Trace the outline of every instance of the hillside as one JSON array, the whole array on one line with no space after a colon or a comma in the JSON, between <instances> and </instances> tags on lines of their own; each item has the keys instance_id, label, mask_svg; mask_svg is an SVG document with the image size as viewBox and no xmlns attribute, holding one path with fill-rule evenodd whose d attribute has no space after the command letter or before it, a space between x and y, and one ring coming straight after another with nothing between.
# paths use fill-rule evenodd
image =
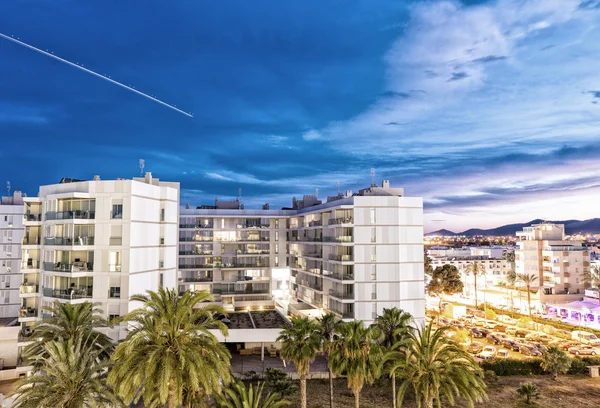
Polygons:
<instances>
[{"instance_id":1,"label":"hillside","mask_svg":"<svg viewBox=\"0 0 600 408\"><path fill-rule=\"evenodd\" d=\"M516 235L516 231L520 231L525 227L531 226L531 225L540 223L544 220L536 219L526 223L509 224L490 229L481 229L473 228L457 233L444 229L428 233L426 236L435 236L433 235L450 236L458 235L467 236L474 236L478 235L487 236L501 236ZM581 220L545 221L552 223L565 224L566 235L570 235L579 233L584 234L589 234L600 233L600 218L596 218L581 221Z\"/></svg>"}]
</instances>

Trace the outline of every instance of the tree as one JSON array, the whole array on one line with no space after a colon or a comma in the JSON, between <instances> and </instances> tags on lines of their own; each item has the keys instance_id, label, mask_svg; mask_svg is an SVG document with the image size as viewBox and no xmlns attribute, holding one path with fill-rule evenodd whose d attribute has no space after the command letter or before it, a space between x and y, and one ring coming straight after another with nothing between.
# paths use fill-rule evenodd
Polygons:
<instances>
[{"instance_id":1,"label":"tree","mask_svg":"<svg viewBox=\"0 0 600 408\"><path fill-rule=\"evenodd\" d=\"M41 346L42 352L34 358L36 364L43 372L38 371L33 375L18 381L12 394L16 397L13 407L18 408L51 408L55 407L70 408L102 408L123 407L123 404L110 387L106 385L107 360L103 358L104 350L97 347L93 340L82 337L61 340L44 342Z\"/></svg>"},{"instance_id":2,"label":"tree","mask_svg":"<svg viewBox=\"0 0 600 408\"><path fill-rule=\"evenodd\" d=\"M464 285L461 279L460 273L456 267L452 265L447 264L434 269L431 280L427 286L427 291L429 295L438 295L440 299L439 306L439 312L442 313L443 294L450 295L462 292Z\"/></svg>"},{"instance_id":3,"label":"tree","mask_svg":"<svg viewBox=\"0 0 600 408\"><path fill-rule=\"evenodd\" d=\"M273 392L277 393L282 397L286 397L292 395L294 392L296 387L285 372L280 369L271 367L267 369L265 377L265 383Z\"/></svg>"},{"instance_id":4,"label":"tree","mask_svg":"<svg viewBox=\"0 0 600 408\"><path fill-rule=\"evenodd\" d=\"M477 283L477 276L485 274L485 268L482 263L477 261L467 263L466 274L472 274L474 278L475 305L476 309L478 306Z\"/></svg>"},{"instance_id":5,"label":"tree","mask_svg":"<svg viewBox=\"0 0 600 408\"><path fill-rule=\"evenodd\" d=\"M50 305L43 308L52 316L37 323L33 326L32 343L26 346L23 351L23 358L27 364L32 364L37 371L44 361L36 357L48 357L44 346L48 343L54 341L65 341L83 339L89 344L85 344L99 351L99 358L105 360L109 358L115 347L113 341L105 334L96 329L107 326L107 321L101 317L102 311L93 304L89 302L77 304L62 303L56 300Z\"/></svg>"},{"instance_id":6,"label":"tree","mask_svg":"<svg viewBox=\"0 0 600 408\"><path fill-rule=\"evenodd\" d=\"M540 397L540 393L538 391L537 387L532 383L522 383L516 391L521 398L525 398L525 401L528 405L532 403L532 399L536 399Z\"/></svg>"},{"instance_id":7,"label":"tree","mask_svg":"<svg viewBox=\"0 0 600 408\"><path fill-rule=\"evenodd\" d=\"M206 291L191 292L187 291L180 297L174 289L159 288L158 292L148 291L146 295L134 295L130 300L142 303L141 307L125 315L121 320L132 323L126 338L118 347L112 357L113 367L108 377L109 383L115 386L116 392L128 403L136 403L142 396L146 407L163 407L166 403L169 408L174 408L191 399L187 394L191 396L213 396L221 393L223 384L230 382L230 355L224 344L218 342L208 329L219 329L226 337L227 327L213 316L224 313L220 306L197 306L203 302L213 300L211 295Z\"/></svg>"},{"instance_id":8,"label":"tree","mask_svg":"<svg viewBox=\"0 0 600 408\"><path fill-rule=\"evenodd\" d=\"M283 359L293 361L300 378L301 404L301 408L306 408L307 404L306 387L306 377L310 369L310 364L315 358L317 353L321 346L321 338L319 334L319 325L306 317L301 318L297 317L291 320L292 326L282 330L277 340L283 343L280 354Z\"/></svg>"},{"instance_id":9,"label":"tree","mask_svg":"<svg viewBox=\"0 0 600 408\"><path fill-rule=\"evenodd\" d=\"M225 390L225 396L221 396L217 397L218 408L279 408L290 405L290 401L283 399L279 399L282 397L277 393L269 393L263 397L264 383L259 383L255 389L250 384L248 389L243 382L238 381Z\"/></svg>"},{"instance_id":10,"label":"tree","mask_svg":"<svg viewBox=\"0 0 600 408\"><path fill-rule=\"evenodd\" d=\"M365 327L363 321L354 321L346 323L342 322L338 326L339 335L334 342L330 358L336 374L345 375L347 379L347 384L354 394L355 402L355 408L359 408L360 404L360 394L365 382L372 384L375 379L379 376L380 370L380 363L382 359L382 352L381 348L377 342L377 334L373 327Z\"/></svg>"},{"instance_id":11,"label":"tree","mask_svg":"<svg viewBox=\"0 0 600 408\"><path fill-rule=\"evenodd\" d=\"M489 320L494 320L498 317L497 316L496 312L492 309L486 309L485 314L485 318Z\"/></svg>"},{"instance_id":12,"label":"tree","mask_svg":"<svg viewBox=\"0 0 600 408\"><path fill-rule=\"evenodd\" d=\"M375 326L380 332L379 344L388 352L393 353L391 358L393 359L394 353L398 353L398 350L392 350L393 345L405 338L408 333L412 328L410 325L412 321L412 315L399 309L395 308L390 309L384 308L382 315L378 316L375 322ZM395 372L389 372L392 379L393 407L396 408L396 377Z\"/></svg>"},{"instance_id":13,"label":"tree","mask_svg":"<svg viewBox=\"0 0 600 408\"><path fill-rule=\"evenodd\" d=\"M531 291L530 289L531 285L539 278L534 274L529 274L531 275L523 274L518 274L518 280L519 280L526 286L527 292L528 307L529 317L531 320Z\"/></svg>"},{"instance_id":14,"label":"tree","mask_svg":"<svg viewBox=\"0 0 600 408\"><path fill-rule=\"evenodd\" d=\"M398 406L401 407L408 388L412 386L416 398L418 407L432 408L436 406L441 408L442 404L441 399L445 396L450 406L454 406L456 398L460 397L466 400L469 407L474 407L474 402L481 402L487 399L486 388L481 368L467 352L454 341L445 336L448 327L443 327L433 331L431 322L426 326L410 333L404 343L395 347L406 346L406 351L403 357L396 361L393 368L396 372L401 382L398 392Z\"/></svg>"},{"instance_id":15,"label":"tree","mask_svg":"<svg viewBox=\"0 0 600 408\"><path fill-rule=\"evenodd\" d=\"M425 250L424 257L424 271L427 276L431 276L433 272L433 268L431 264L431 259L428 255L426 251Z\"/></svg>"},{"instance_id":16,"label":"tree","mask_svg":"<svg viewBox=\"0 0 600 408\"><path fill-rule=\"evenodd\" d=\"M591 266L589 270L585 269L582 275L582 281L588 284L595 289L600 293L600 266L595 265Z\"/></svg>"},{"instance_id":17,"label":"tree","mask_svg":"<svg viewBox=\"0 0 600 408\"><path fill-rule=\"evenodd\" d=\"M337 317L332 313L327 313L317 319L319 326L319 331L322 341L322 348L327 359L329 383L330 403L330 408L334 407L333 378L333 370L330 361L330 356L334 339L336 335L336 329Z\"/></svg>"},{"instance_id":18,"label":"tree","mask_svg":"<svg viewBox=\"0 0 600 408\"><path fill-rule=\"evenodd\" d=\"M544 355L541 364L541 368L546 372L552 374L554 380L558 379L558 374L562 373L563 374L567 372L571 366L572 361L567 354L563 351L556 347L550 347Z\"/></svg>"}]
</instances>

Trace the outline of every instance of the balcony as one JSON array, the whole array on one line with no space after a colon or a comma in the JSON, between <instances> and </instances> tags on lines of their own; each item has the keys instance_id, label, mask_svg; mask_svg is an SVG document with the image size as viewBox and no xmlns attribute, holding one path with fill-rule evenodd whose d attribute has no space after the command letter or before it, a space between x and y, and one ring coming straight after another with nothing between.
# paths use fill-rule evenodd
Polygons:
<instances>
[{"instance_id":1,"label":"balcony","mask_svg":"<svg viewBox=\"0 0 600 408\"><path fill-rule=\"evenodd\" d=\"M270 250L237 250L237 255L268 255L270 254Z\"/></svg>"},{"instance_id":2,"label":"balcony","mask_svg":"<svg viewBox=\"0 0 600 408\"><path fill-rule=\"evenodd\" d=\"M354 278L353 274L351 274L345 273L347 274L333 272L331 273L325 274L322 276L326 277L342 281L347 280L354 280Z\"/></svg>"},{"instance_id":3,"label":"balcony","mask_svg":"<svg viewBox=\"0 0 600 408\"><path fill-rule=\"evenodd\" d=\"M40 215L42 214L24 214L23 219L24 217L24 221L34 222L41 221L42 216Z\"/></svg>"},{"instance_id":4,"label":"balcony","mask_svg":"<svg viewBox=\"0 0 600 408\"><path fill-rule=\"evenodd\" d=\"M55 272L93 272L93 263L85 262L76 262L72 264L63 263L59 262L58 263L48 262L44 262L44 271Z\"/></svg>"},{"instance_id":5,"label":"balcony","mask_svg":"<svg viewBox=\"0 0 600 408\"><path fill-rule=\"evenodd\" d=\"M270 224L268 223L246 223L242 226L237 226L247 229L266 229L270 228Z\"/></svg>"},{"instance_id":6,"label":"balcony","mask_svg":"<svg viewBox=\"0 0 600 408\"><path fill-rule=\"evenodd\" d=\"M321 258L322 256L322 252L313 252L309 253L305 253L297 256L304 257L317 258Z\"/></svg>"},{"instance_id":7,"label":"balcony","mask_svg":"<svg viewBox=\"0 0 600 408\"><path fill-rule=\"evenodd\" d=\"M44 245L65 246L81 246L94 245L95 237L91 236L84 236L82 237L52 237L44 239Z\"/></svg>"},{"instance_id":8,"label":"balcony","mask_svg":"<svg viewBox=\"0 0 600 408\"><path fill-rule=\"evenodd\" d=\"M197 224L193 226L193 227L201 229L210 229L214 228L214 224L213 223L209 223L207 224Z\"/></svg>"},{"instance_id":9,"label":"balcony","mask_svg":"<svg viewBox=\"0 0 600 408\"><path fill-rule=\"evenodd\" d=\"M330 261L345 262L349 262L353 261L353 255L348 254L340 255L331 254L330 256L329 254L329 259Z\"/></svg>"},{"instance_id":10,"label":"balcony","mask_svg":"<svg viewBox=\"0 0 600 408\"><path fill-rule=\"evenodd\" d=\"M23 245L40 245L40 237L31 237L25 236L23 239Z\"/></svg>"},{"instance_id":11,"label":"balcony","mask_svg":"<svg viewBox=\"0 0 600 408\"><path fill-rule=\"evenodd\" d=\"M331 289L333 290L329 290L329 295L336 298L343 300L353 300L354 298L354 293L352 292L343 292L335 290Z\"/></svg>"},{"instance_id":12,"label":"balcony","mask_svg":"<svg viewBox=\"0 0 600 408\"><path fill-rule=\"evenodd\" d=\"M331 309L332 314L333 313L337 316L343 319L354 319L354 312L347 311L345 312L341 312L337 310L333 309Z\"/></svg>"},{"instance_id":13,"label":"balcony","mask_svg":"<svg viewBox=\"0 0 600 408\"><path fill-rule=\"evenodd\" d=\"M38 310L37 308L29 307L24 307L20 309L19 314L19 318L28 318L37 317L38 315Z\"/></svg>"},{"instance_id":14,"label":"balcony","mask_svg":"<svg viewBox=\"0 0 600 408\"><path fill-rule=\"evenodd\" d=\"M184 242L189 242L208 241L213 241L214 238L209 236L196 236L194 237L179 237L179 241Z\"/></svg>"},{"instance_id":15,"label":"balcony","mask_svg":"<svg viewBox=\"0 0 600 408\"><path fill-rule=\"evenodd\" d=\"M58 289L44 288L43 293L43 297L50 297L60 299L65 299L70 300L77 299L92 298L92 290L88 288L78 288Z\"/></svg>"},{"instance_id":16,"label":"balcony","mask_svg":"<svg viewBox=\"0 0 600 408\"><path fill-rule=\"evenodd\" d=\"M179 269L194 269L211 268L218 267L222 265L219 263L206 263L204 264L181 264L179 265Z\"/></svg>"},{"instance_id":17,"label":"balcony","mask_svg":"<svg viewBox=\"0 0 600 408\"><path fill-rule=\"evenodd\" d=\"M76 219L95 219L95 211L77 210L71 211L66 211L46 212L46 220L55 220Z\"/></svg>"},{"instance_id":18,"label":"balcony","mask_svg":"<svg viewBox=\"0 0 600 408\"><path fill-rule=\"evenodd\" d=\"M38 293L39 287L37 284L31 285L33 284L24 284L20 286L20 293L23 294L34 294Z\"/></svg>"},{"instance_id":19,"label":"balcony","mask_svg":"<svg viewBox=\"0 0 600 408\"><path fill-rule=\"evenodd\" d=\"M21 268L25 270L30 269L35 269L35 270L39 269L39 260L30 259L26 259L28 260L23 261L21 267Z\"/></svg>"},{"instance_id":20,"label":"balcony","mask_svg":"<svg viewBox=\"0 0 600 408\"><path fill-rule=\"evenodd\" d=\"M318 227L322 226L322 220L314 220L316 221L311 221L308 223L308 227Z\"/></svg>"},{"instance_id":21,"label":"balcony","mask_svg":"<svg viewBox=\"0 0 600 408\"><path fill-rule=\"evenodd\" d=\"M212 293L214 294L221 295L237 295L258 294L266 294L270 293L268 288L262 289L251 289L249 288L244 290L224 289L213 289Z\"/></svg>"},{"instance_id":22,"label":"balcony","mask_svg":"<svg viewBox=\"0 0 600 408\"><path fill-rule=\"evenodd\" d=\"M212 282L214 277L210 276L183 276L178 279L179 282L184 282L188 283L193 282Z\"/></svg>"},{"instance_id":23,"label":"balcony","mask_svg":"<svg viewBox=\"0 0 600 408\"><path fill-rule=\"evenodd\" d=\"M214 251L210 250L194 250L192 251L179 251L179 255L185 256L188 255L212 255Z\"/></svg>"},{"instance_id":24,"label":"balcony","mask_svg":"<svg viewBox=\"0 0 600 408\"><path fill-rule=\"evenodd\" d=\"M324 242L335 242L348 243L352 243L353 241L353 236L326 236L322 238Z\"/></svg>"},{"instance_id":25,"label":"balcony","mask_svg":"<svg viewBox=\"0 0 600 408\"><path fill-rule=\"evenodd\" d=\"M315 283L304 280L299 280L298 279L297 284L317 291L322 291L323 289L322 284Z\"/></svg>"},{"instance_id":26,"label":"balcony","mask_svg":"<svg viewBox=\"0 0 600 408\"><path fill-rule=\"evenodd\" d=\"M348 224L352 224L353 222L353 217L341 217L343 218L338 218L330 219L328 223L328 225L335 225Z\"/></svg>"}]
</instances>

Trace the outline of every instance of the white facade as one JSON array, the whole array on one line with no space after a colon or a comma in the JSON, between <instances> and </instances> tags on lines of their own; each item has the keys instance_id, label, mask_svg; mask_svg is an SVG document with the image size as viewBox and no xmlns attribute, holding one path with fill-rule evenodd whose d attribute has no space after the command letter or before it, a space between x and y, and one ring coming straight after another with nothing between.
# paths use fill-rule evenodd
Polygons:
<instances>
[{"instance_id":1,"label":"white facade","mask_svg":"<svg viewBox=\"0 0 600 408\"><path fill-rule=\"evenodd\" d=\"M582 241L565 240L564 225L545 223L527 227L521 232L516 232L519 239L517 243L518 248L515 254L516 270L518 274L534 275L539 279L531 286L539 289L539 299L542 304L556 301L555 297L560 296L561 300L576 300L582 298L586 287L582 280L583 272L589 270L590 264L589 253L586 248L582 246Z\"/></svg>"},{"instance_id":2,"label":"white facade","mask_svg":"<svg viewBox=\"0 0 600 408\"><path fill-rule=\"evenodd\" d=\"M21 264L21 245L23 237L23 199L20 192L15 192L14 196L10 197L2 197L0 204L0 318L9 317L17 317L20 309L19 289L21 282L20 268Z\"/></svg>"},{"instance_id":3,"label":"white facade","mask_svg":"<svg viewBox=\"0 0 600 408\"><path fill-rule=\"evenodd\" d=\"M358 319L370 323L386 308L398 307L410 313L418 320L423 319L425 310L423 256L423 199L403 197L403 190L391 188L385 180L382 187L372 186L353 195L331 197L323 204L314 196L306 196L300 201L293 200L294 207L282 210L245 210L235 201L237 208L218 208L220 203L208 208L180 210L180 234L179 289L210 290L218 301L230 310L273 305L286 311L315 316L328 309L344 319Z\"/></svg>"},{"instance_id":4,"label":"white facade","mask_svg":"<svg viewBox=\"0 0 600 408\"><path fill-rule=\"evenodd\" d=\"M40 187L38 198L25 198L25 236L23 240L23 283L21 291L22 302L20 320L24 326L42 318L42 307L50 305L54 301L77 303L88 301L97 303L107 319L122 315L138 307L128 299L133 295L163 287L175 287L177 279L177 240L179 200L179 183L159 182L148 173L145 178L126 180L67 181L59 184ZM115 340L125 336L124 326L106 330Z\"/></svg>"}]
</instances>

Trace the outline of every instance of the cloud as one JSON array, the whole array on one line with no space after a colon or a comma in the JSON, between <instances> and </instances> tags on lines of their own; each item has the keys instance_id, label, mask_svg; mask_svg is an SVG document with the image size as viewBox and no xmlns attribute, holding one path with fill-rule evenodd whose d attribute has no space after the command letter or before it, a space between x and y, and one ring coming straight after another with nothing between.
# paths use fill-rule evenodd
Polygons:
<instances>
[{"instance_id":1,"label":"cloud","mask_svg":"<svg viewBox=\"0 0 600 408\"><path fill-rule=\"evenodd\" d=\"M600 98L600 91L588 91L587 93L592 95L594 99L595 98Z\"/></svg>"},{"instance_id":2,"label":"cloud","mask_svg":"<svg viewBox=\"0 0 600 408\"><path fill-rule=\"evenodd\" d=\"M209 172L205 174L209 178L222 181L234 181L234 179L224 176L218 173L213 172Z\"/></svg>"},{"instance_id":3,"label":"cloud","mask_svg":"<svg viewBox=\"0 0 600 408\"><path fill-rule=\"evenodd\" d=\"M507 59L507 57L505 56L500 56L490 55L488 56L479 58L472 60L472 62L479 63L487 63L501 61Z\"/></svg>"},{"instance_id":4,"label":"cloud","mask_svg":"<svg viewBox=\"0 0 600 408\"><path fill-rule=\"evenodd\" d=\"M313 129L311 129L303 134L302 136L304 140L308 141L312 141L317 140L322 138L321 134L317 131Z\"/></svg>"},{"instance_id":5,"label":"cloud","mask_svg":"<svg viewBox=\"0 0 600 408\"><path fill-rule=\"evenodd\" d=\"M453 72L451 78L450 78L447 80L448 82L453 81L455 81L467 78L470 76L465 72Z\"/></svg>"}]
</instances>

